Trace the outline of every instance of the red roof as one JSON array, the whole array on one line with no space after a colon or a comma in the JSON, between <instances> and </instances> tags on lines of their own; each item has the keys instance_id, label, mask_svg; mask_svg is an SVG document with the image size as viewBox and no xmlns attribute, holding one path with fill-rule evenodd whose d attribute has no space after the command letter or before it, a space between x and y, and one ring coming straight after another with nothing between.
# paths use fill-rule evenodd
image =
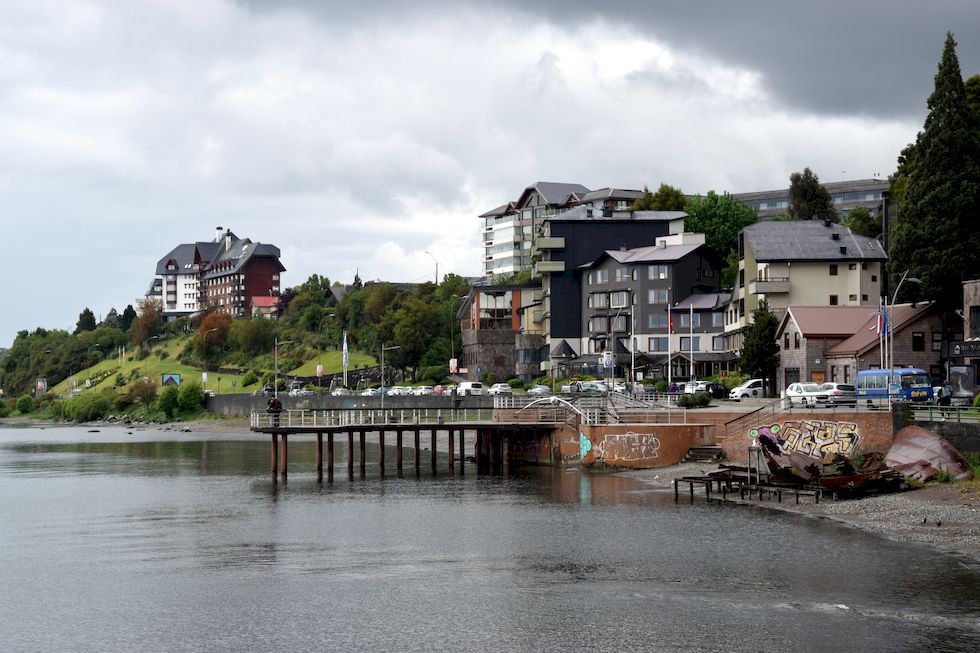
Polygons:
<instances>
[{"instance_id":1,"label":"red roof","mask_svg":"<svg viewBox=\"0 0 980 653\"><path fill-rule=\"evenodd\" d=\"M251 298L252 305L256 307L271 308L277 307L279 298L275 296L255 296Z\"/></svg>"}]
</instances>

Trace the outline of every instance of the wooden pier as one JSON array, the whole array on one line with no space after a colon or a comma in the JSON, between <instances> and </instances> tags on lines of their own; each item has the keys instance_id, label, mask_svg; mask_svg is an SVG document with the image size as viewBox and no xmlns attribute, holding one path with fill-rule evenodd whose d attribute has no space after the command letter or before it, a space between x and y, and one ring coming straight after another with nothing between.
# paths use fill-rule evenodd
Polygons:
<instances>
[{"instance_id":1,"label":"wooden pier","mask_svg":"<svg viewBox=\"0 0 980 653\"><path fill-rule=\"evenodd\" d=\"M760 502L767 498L781 503L784 495L794 498L796 504L800 504L800 497L810 497L818 504L829 493L821 487L798 487L755 484L736 478L706 477L684 477L673 480L675 502L679 502L680 484L688 484L690 503L694 501L696 485L703 485L706 502L712 500L712 487L716 486L715 497L725 501L733 500L736 492L740 501L752 500L756 496ZM837 500L837 492L830 492L831 499Z\"/></svg>"}]
</instances>

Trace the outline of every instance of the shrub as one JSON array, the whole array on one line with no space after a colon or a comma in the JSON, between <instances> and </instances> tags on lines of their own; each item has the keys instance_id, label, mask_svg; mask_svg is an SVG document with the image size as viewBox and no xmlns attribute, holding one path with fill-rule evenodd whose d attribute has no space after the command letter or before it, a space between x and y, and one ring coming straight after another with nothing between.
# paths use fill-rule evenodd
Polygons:
<instances>
[{"instance_id":1,"label":"shrub","mask_svg":"<svg viewBox=\"0 0 980 653\"><path fill-rule=\"evenodd\" d=\"M677 401L678 407L687 408L697 408L709 406L711 399L709 393L699 392L697 393L688 395L686 394L679 397Z\"/></svg>"},{"instance_id":2,"label":"shrub","mask_svg":"<svg viewBox=\"0 0 980 653\"><path fill-rule=\"evenodd\" d=\"M952 483L955 479L952 473L945 469L940 468L938 472L933 476L931 480L937 483L946 484Z\"/></svg>"},{"instance_id":3,"label":"shrub","mask_svg":"<svg viewBox=\"0 0 980 653\"><path fill-rule=\"evenodd\" d=\"M136 360L141 361L145 360L150 354L149 348L144 347L140 348L136 355Z\"/></svg>"},{"instance_id":4,"label":"shrub","mask_svg":"<svg viewBox=\"0 0 980 653\"><path fill-rule=\"evenodd\" d=\"M63 416L67 419L78 422L92 421L103 417L110 411L112 393L100 392L86 394L66 400L63 404L61 410Z\"/></svg>"},{"instance_id":5,"label":"shrub","mask_svg":"<svg viewBox=\"0 0 980 653\"><path fill-rule=\"evenodd\" d=\"M481 380L484 385L493 385L496 381L496 375L493 371L489 371L482 374Z\"/></svg>"},{"instance_id":6,"label":"shrub","mask_svg":"<svg viewBox=\"0 0 980 653\"><path fill-rule=\"evenodd\" d=\"M8 416L10 411L9 410L5 402L0 402L0 418L6 417Z\"/></svg>"},{"instance_id":7,"label":"shrub","mask_svg":"<svg viewBox=\"0 0 980 653\"><path fill-rule=\"evenodd\" d=\"M978 395L974 397L972 404L975 407L980 407L980 394L978 394Z\"/></svg>"},{"instance_id":8,"label":"shrub","mask_svg":"<svg viewBox=\"0 0 980 653\"><path fill-rule=\"evenodd\" d=\"M189 382L180 386L178 398L178 405L181 411L194 411L203 407L204 399L203 390L200 384L193 382Z\"/></svg>"},{"instance_id":9,"label":"shrub","mask_svg":"<svg viewBox=\"0 0 980 653\"><path fill-rule=\"evenodd\" d=\"M165 350L163 350L159 352L159 359L161 360L165 360L169 358L169 352Z\"/></svg>"},{"instance_id":10,"label":"shrub","mask_svg":"<svg viewBox=\"0 0 980 653\"><path fill-rule=\"evenodd\" d=\"M512 378L507 381L509 386L513 389L521 388L523 385L518 378Z\"/></svg>"},{"instance_id":11,"label":"shrub","mask_svg":"<svg viewBox=\"0 0 980 653\"><path fill-rule=\"evenodd\" d=\"M166 386L158 399L158 408L169 418L173 418L179 406L179 388L175 385Z\"/></svg>"},{"instance_id":12,"label":"shrub","mask_svg":"<svg viewBox=\"0 0 980 653\"><path fill-rule=\"evenodd\" d=\"M23 395L16 400L16 409L23 414L31 413L34 408L34 399L29 395Z\"/></svg>"},{"instance_id":13,"label":"shrub","mask_svg":"<svg viewBox=\"0 0 980 653\"><path fill-rule=\"evenodd\" d=\"M245 374L242 380L242 385L243 387L252 385L258 382L259 380L257 376L254 372L250 371Z\"/></svg>"},{"instance_id":14,"label":"shrub","mask_svg":"<svg viewBox=\"0 0 980 653\"><path fill-rule=\"evenodd\" d=\"M661 393L666 393L669 387L668 381L663 380L662 381L658 381L655 385L656 392Z\"/></svg>"},{"instance_id":15,"label":"shrub","mask_svg":"<svg viewBox=\"0 0 980 653\"><path fill-rule=\"evenodd\" d=\"M125 385L126 381L122 374L121 373L116 376L114 383L115 387L121 387Z\"/></svg>"},{"instance_id":16,"label":"shrub","mask_svg":"<svg viewBox=\"0 0 980 653\"><path fill-rule=\"evenodd\" d=\"M148 380L144 381L142 379L133 383L130 387L127 397L130 403L140 402L147 407L157 398L157 388L156 384Z\"/></svg>"}]
</instances>

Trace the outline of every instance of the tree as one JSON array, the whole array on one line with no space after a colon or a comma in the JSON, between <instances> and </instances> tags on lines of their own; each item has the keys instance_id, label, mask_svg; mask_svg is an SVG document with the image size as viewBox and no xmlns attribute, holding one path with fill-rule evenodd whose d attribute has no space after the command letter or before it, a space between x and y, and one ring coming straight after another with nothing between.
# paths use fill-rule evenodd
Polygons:
<instances>
[{"instance_id":1,"label":"tree","mask_svg":"<svg viewBox=\"0 0 980 653\"><path fill-rule=\"evenodd\" d=\"M807 166L802 173L795 172L790 175L789 204L789 214L796 219L807 220L816 218L821 219L829 219L836 222L838 217L830 196L825 187L819 182L819 178Z\"/></svg>"},{"instance_id":2,"label":"tree","mask_svg":"<svg viewBox=\"0 0 980 653\"><path fill-rule=\"evenodd\" d=\"M74 333L76 335L84 331L94 331L97 326L94 313L87 307L80 313Z\"/></svg>"},{"instance_id":3,"label":"tree","mask_svg":"<svg viewBox=\"0 0 980 653\"><path fill-rule=\"evenodd\" d=\"M880 219L873 215L867 207L859 206L851 210L841 222L850 229L854 234L872 238L876 238L882 234L882 227Z\"/></svg>"},{"instance_id":4,"label":"tree","mask_svg":"<svg viewBox=\"0 0 980 653\"><path fill-rule=\"evenodd\" d=\"M974 120L975 124L980 124L980 74L971 77L964 83L964 87L966 95L966 101Z\"/></svg>"},{"instance_id":5,"label":"tree","mask_svg":"<svg viewBox=\"0 0 980 653\"><path fill-rule=\"evenodd\" d=\"M651 193L646 185L644 187L643 195L633 203L633 210L638 211L646 210L655 211L678 211L683 210L687 199L679 188L673 187L662 182L656 193Z\"/></svg>"},{"instance_id":6,"label":"tree","mask_svg":"<svg viewBox=\"0 0 980 653\"><path fill-rule=\"evenodd\" d=\"M135 345L141 345L150 337L157 334L163 320L163 313L162 304L159 299L149 298L144 298L138 302L138 316L133 323L130 329L131 342Z\"/></svg>"},{"instance_id":7,"label":"tree","mask_svg":"<svg viewBox=\"0 0 980 653\"><path fill-rule=\"evenodd\" d=\"M110 308L110 309L103 320L100 326L105 326L118 329L120 324L120 317L117 312L115 308Z\"/></svg>"},{"instance_id":8,"label":"tree","mask_svg":"<svg viewBox=\"0 0 980 653\"><path fill-rule=\"evenodd\" d=\"M233 346L246 355L253 356L268 352L273 349L276 332L274 321L261 318L237 320L232 322L229 332L229 339Z\"/></svg>"},{"instance_id":9,"label":"tree","mask_svg":"<svg viewBox=\"0 0 980 653\"><path fill-rule=\"evenodd\" d=\"M778 359L779 347L776 337L779 321L778 317L771 311L766 300L762 300L752 314L752 323L745 331L739 364L741 371L754 378L761 378L770 383L774 380L775 372L778 366Z\"/></svg>"},{"instance_id":10,"label":"tree","mask_svg":"<svg viewBox=\"0 0 980 653\"><path fill-rule=\"evenodd\" d=\"M130 401L142 403L146 408L157 399L157 388L156 384L149 380L140 379L131 385L128 392L128 397Z\"/></svg>"},{"instance_id":11,"label":"tree","mask_svg":"<svg viewBox=\"0 0 980 653\"><path fill-rule=\"evenodd\" d=\"M213 313L208 315L202 320L199 328L192 341L193 351L201 359L212 359L218 356L226 346L231 322L231 317L225 314Z\"/></svg>"},{"instance_id":12,"label":"tree","mask_svg":"<svg viewBox=\"0 0 980 653\"><path fill-rule=\"evenodd\" d=\"M398 353L397 358L413 370L414 381L419 363L435 337L439 316L435 306L421 299L412 299L407 301L398 312L398 316L394 328L395 343L402 349Z\"/></svg>"},{"instance_id":13,"label":"tree","mask_svg":"<svg viewBox=\"0 0 980 653\"><path fill-rule=\"evenodd\" d=\"M756 222L758 218L757 211L743 204L727 193L720 195L710 190L706 196L697 196L689 200L683 209L689 214L685 221L685 230L706 234L706 245L719 259L727 261L733 253L737 253L738 233L745 227ZM734 281L733 277L729 279L723 279L723 284L730 288Z\"/></svg>"},{"instance_id":14,"label":"tree","mask_svg":"<svg viewBox=\"0 0 980 653\"><path fill-rule=\"evenodd\" d=\"M899 208L899 220L889 251L889 272L893 278L907 271L921 280L920 286L908 285L912 297L917 289L925 297L935 300L946 316L962 304L962 280L980 277L980 232L976 214L980 208L980 134L970 108L955 49L956 42L948 32L935 80L934 90L928 100L929 113L914 145L914 157L908 175L906 189Z\"/></svg>"},{"instance_id":15,"label":"tree","mask_svg":"<svg viewBox=\"0 0 980 653\"><path fill-rule=\"evenodd\" d=\"M180 391L177 385L168 385L163 390L158 401L158 408L169 418L173 418L179 406L179 397Z\"/></svg>"},{"instance_id":16,"label":"tree","mask_svg":"<svg viewBox=\"0 0 980 653\"><path fill-rule=\"evenodd\" d=\"M121 316L119 324L119 329L124 332L128 331L133 321L137 318L137 314L133 306L129 303L124 310Z\"/></svg>"}]
</instances>

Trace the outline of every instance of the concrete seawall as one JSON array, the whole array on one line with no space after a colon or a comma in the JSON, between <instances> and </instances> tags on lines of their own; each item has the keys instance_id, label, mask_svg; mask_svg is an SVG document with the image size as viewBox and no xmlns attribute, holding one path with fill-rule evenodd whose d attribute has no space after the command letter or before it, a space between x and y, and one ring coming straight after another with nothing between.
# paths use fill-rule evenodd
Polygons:
<instances>
[{"instance_id":1,"label":"concrete seawall","mask_svg":"<svg viewBox=\"0 0 980 653\"><path fill-rule=\"evenodd\" d=\"M381 397L348 396L344 397L314 396L291 397L280 393L279 398L285 410L381 409ZM493 398L484 396L455 398L434 396L412 397L385 397L384 406L386 410L455 408L493 408ZM206 408L212 412L228 416L243 417L249 416L253 410L261 411L266 409L269 398L247 394L223 394L207 398Z\"/></svg>"}]
</instances>

